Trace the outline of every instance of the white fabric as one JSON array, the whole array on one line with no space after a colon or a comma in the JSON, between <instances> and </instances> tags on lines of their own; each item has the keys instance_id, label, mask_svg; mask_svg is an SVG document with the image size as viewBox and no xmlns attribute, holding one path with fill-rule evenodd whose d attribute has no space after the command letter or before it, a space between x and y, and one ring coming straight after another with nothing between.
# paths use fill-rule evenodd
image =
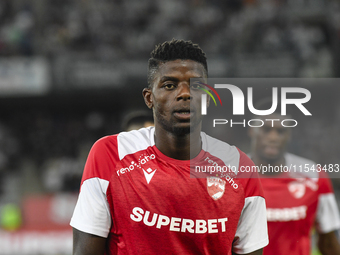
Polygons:
<instances>
[{"instance_id":1,"label":"white fabric","mask_svg":"<svg viewBox=\"0 0 340 255\"><path fill-rule=\"evenodd\" d=\"M328 233L335 230L340 229L340 218L338 209L335 197L333 193L329 193L327 194L323 194L319 195L319 198L316 218L317 224L317 228L320 233Z\"/></svg>"},{"instance_id":2,"label":"white fabric","mask_svg":"<svg viewBox=\"0 0 340 255\"><path fill-rule=\"evenodd\" d=\"M240 154L236 147L232 146L225 142L223 142L208 135L203 132L201 132L202 144L202 149L208 152L212 155L218 158L223 160L223 161L227 167L231 166L231 169L235 170L235 174L237 174L239 166L240 158Z\"/></svg>"},{"instance_id":3,"label":"white fabric","mask_svg":"<svg viewBox=\"0 0 340 255\"><path fill-rule=\"evenodd\" d=\"M107 238L110 228L111 224L111 220L109 207L108 203L106 199L106 192L108 187L109 181L97 178L91 178L83 182L79 196L70 224L73 227L83 232L89 233L103 237Z\"/></svg>"},{"instance_id":4,"label":"white fabric","mask_svg":"<svg viewBox=\"0 0 340 255\"><path fill-rule=\"evenodd\" d=\"M285 159L286 163L285 165L290 169L293 174L292 178L296 177L295 174L298 173L307 177L310 178L316 182L318 179L319 175L318 171L314 170L314 171L309 169L317 169L317 164L313 161L290 153L285 153Z\"/></svg>"},{"instance_id":5,"label":"white fabric","mask_svg":"<svg viewBox=\"0 0 340 255\"><path fill-rule=\"evenodd\" d=\"M235 236L235 240L233 248L233 252L240 254L244 254L260 249L269 244L267 230L266 209L265 198L257 196L252 197L247 197L245 200L245 204L240 217L237 230Z\"/></svg>"},{"instance_id":6,"label":"white fabric","mask_svg":"<svg viewBox=\"0 0 340 255\"><path fill-rule=\"evenodd\" d=\"M126 155L133 154L139 151L147 149L149 146L153 146L155 144L154 139L154 127L149 127L147 128L143 128L138 130L134 130L127 132L123 132L119 133L117 137L118 145L118 149L119 159L122 160Z\"/></svg>"}]
</instances>

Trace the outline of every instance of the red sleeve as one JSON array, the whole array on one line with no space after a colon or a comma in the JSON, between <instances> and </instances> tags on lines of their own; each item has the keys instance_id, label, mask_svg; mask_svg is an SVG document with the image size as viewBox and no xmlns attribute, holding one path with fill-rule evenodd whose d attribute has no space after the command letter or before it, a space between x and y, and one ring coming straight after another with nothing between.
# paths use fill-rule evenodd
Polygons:
<instances>
[{"instance_id":1,"label":"red sleeve","mask_svg":"<svg viewBox=\"0 0 340 255\"><path fill-rule=\"evenodd\" d=\"M113 135L111 136L107 136L102 138L95 142L91 149L86 162L82 178L81 184L88 179L97 177L101 179L108 180L108 182L110 178L114 169L115 164L119 159L117 151L117 135Z\"/></svg>"}]
</instances>

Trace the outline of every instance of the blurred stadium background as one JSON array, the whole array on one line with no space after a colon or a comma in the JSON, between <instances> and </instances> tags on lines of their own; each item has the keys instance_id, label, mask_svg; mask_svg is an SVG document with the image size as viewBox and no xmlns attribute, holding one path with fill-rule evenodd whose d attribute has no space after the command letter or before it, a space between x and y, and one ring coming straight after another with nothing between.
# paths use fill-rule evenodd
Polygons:
<instances>
[{"instance_id":1,"label":"blurred stadium background","mask_svg":"<svg viewBox=\"0 0 340 255\"><path fill-rule=\"evenodd\" d=\"M147 59L155 44L174 38L191 40L199 44L207 54L210 77L287 77L332 78L340 76L340 1L336 0L176 0L172 1L162 0L57 0L0 0L0 223L0 254L71 254L72 244L72 232L68 225L77 196L81 175L88 151L95 140L103 136L121 131L121 121L125 114L131 110L145 108L140 90L146 86ZM292 151L321 163L340 163L339 155L340 105L338 98L340 86L311 88L313 109L317 116L300 122L296 133L297 141L292 144ZM340 179L333 178L333 183L339 200ZM231 141L248 152L247 142L238 143L238 138Z\"/></svg>"}]
</instances>

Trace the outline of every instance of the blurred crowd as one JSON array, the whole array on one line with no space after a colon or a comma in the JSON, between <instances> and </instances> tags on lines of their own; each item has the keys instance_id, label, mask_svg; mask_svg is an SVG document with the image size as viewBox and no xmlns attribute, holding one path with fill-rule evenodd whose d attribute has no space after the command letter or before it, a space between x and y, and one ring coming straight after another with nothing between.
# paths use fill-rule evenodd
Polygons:
<instances>
[{"instance_id":1,"label":"blurred crowd","mask_svg":"<svg viewBox=\"0 0 340 255\"><path fill-rule=\"evenodd\" d=\"M58 192L76 192L79 190L80 180L86 157L91 146L98 138L118 131L120 127L118 126L114 116L99 112L69 113L59 113L53 114L47 111L29 111L21 114L17 112L10 117L0 126L0 170L1 192L8 191L5 201L19 201L21 194L27 192L45 192L49 193ZM6 180L16 176L20 178L19 183L15 183L16 189L13 189L13 185L6 184Z\"/></svg>"},{"instance_id":2,"label":"blurred crowd","mask_svg":"<svg viewBox=\"0 0 340 255\"><path fill-rule=\"evenodd\" d=\"M41 54L53 57L61 54L74 53L93 54L100 58L135 58L147 56L150 50L150 46L173 37L188 39L197 42L211 55L216 55L232 56L235 52L240 53L251 52L256 53L260 52L270 54L281 52L291 52L302 62L318 58L318 54L327 62L335 40L334 36L339 36L340 28L340 2L335 0L301 0L297 1L281 0L234 0L222 1L188 0L183 1L177 0L171 1L161 0L153 1L149 0L145 1L131 0L126 1L90 0L30 1L32 2L4 0L0 4L0 55L22 55Z\"/></svg>"}]
</instances>

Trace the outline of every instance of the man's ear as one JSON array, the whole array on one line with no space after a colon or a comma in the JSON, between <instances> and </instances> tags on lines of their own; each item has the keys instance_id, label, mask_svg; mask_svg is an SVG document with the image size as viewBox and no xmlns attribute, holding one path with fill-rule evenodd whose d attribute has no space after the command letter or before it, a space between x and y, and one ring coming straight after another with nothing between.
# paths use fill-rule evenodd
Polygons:
<instances>
[{"instance_id":1,"label":"man's ear","mask_svg":"<svg viewBox=\"0 0 340 255\"><path fill-rule=\"evenodd\" d=\"M152 90L149 88L144 88L142 92L145 103L149 109L152 109L153 107L153 99Z\"/></svg>"}]
</instances>

